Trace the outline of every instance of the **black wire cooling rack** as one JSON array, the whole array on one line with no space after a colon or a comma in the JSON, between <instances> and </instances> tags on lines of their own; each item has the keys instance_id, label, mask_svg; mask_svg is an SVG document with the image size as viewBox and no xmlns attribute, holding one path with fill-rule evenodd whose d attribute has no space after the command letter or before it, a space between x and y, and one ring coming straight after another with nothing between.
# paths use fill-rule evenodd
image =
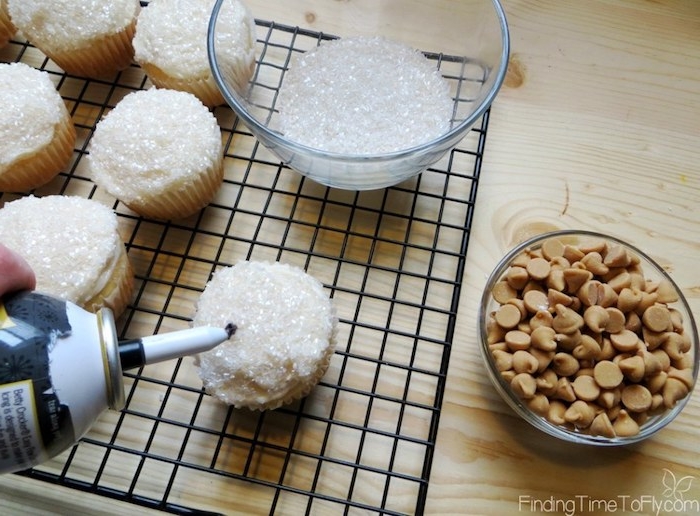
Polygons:
<instances>
[{"instance_id":1,"label":"black wire cooling rack","mask_svg":"<svg viewBox=\"0 0 700 516\"><path fill-rule=\"evenodd\" d=\"M307 398L277 410L263 413L230 409L203 392L190 358L153 365L125 374L127 403L122 412L106 412L80 442L64 454L21 475L172 513L325 514L339 513L388 514L421 513L425 503L486 136L488 111L459 146L420 176L385 190L355 192L326 188L281 165L223 105L215 110L225 141L225 182L215 200L199 214L180 221L160 222L139 218L92 183L83 164L87 144L98 120L128 92L151 86L141 69L134 65L107 82L67 76L28 42L17 39L0 51L0 62L22 61L50 74L70 110L79 136L70 168L32 194L79 195L100 200L115 209L136 277L136 290L132 303L119 321L120 337L134 337L188 327L197 298L215 269L244 259L277 260L300 266L324 283L334 300L340 320L338 346L326 376ZM21 195L0 193L0 206ZM274 25L262 23L267 38L274 36Z\"/></svg>"}]
</instances>

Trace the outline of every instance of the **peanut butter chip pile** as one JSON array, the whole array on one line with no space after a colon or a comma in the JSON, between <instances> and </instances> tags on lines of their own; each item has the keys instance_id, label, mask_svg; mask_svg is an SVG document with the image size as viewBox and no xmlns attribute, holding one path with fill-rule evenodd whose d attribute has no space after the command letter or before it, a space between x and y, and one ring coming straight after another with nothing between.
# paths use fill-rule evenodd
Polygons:
<instances>
[{"instance_id":1,"label":"peanut butter chip pile","mask_svg":"<svg viewBox=\"0 0 700 516\"><path fill-rule=\"evenodd\" d=\"M677 401L688 395L693 385L693 361L690 335L685 332L681 313L669 305L679 300L676 291L668 280L653 281L646 278L638 257L621 246L600 241L571 246L553 237L537 248L528 249L516 257L505 274L492 288L492 296L500 306L490 314L487 326L488 342L495 365L512 389L534 413L570 430L605 437L623 437L637 435L645 421L673 407Z\"/></svg>"}]
</instances>

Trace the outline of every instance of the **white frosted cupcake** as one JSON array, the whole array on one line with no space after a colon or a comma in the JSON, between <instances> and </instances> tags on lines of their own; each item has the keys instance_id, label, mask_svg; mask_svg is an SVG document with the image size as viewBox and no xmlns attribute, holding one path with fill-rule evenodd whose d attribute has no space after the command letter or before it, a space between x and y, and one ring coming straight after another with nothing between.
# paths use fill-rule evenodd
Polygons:
<instances>
[{"instance_id":1,"label":"white frosted cupcake","mask_svg":"<svg viewBox=\"0 0 700 516\"><path fill-rule=\"evenodd\" d=\"M133 288L133 274L124 245L118 232L118 223L116 215L111 209L95 201L78 197L54 195L45 197L28 196L5 204L0 211L0 241L23 257L34 270L37 279L36 290L74 303L93 313L104 306L111 308L117 316L122 313L130 300Z\"/></svg>"},{"instance_id":2,"label":"white frosted cupcake","mask_svg":"<svg viewBox=\"0 0 700 516\"><path fill-rule=\"evenodd\" d=\"M16 32L16 28L10 19L7 7L7 0L0 0L0 48L4 47L14 35Z\"/></svg>"},{"instance_id":3,"label":"white frosted cupcake","mask_svg":"<svg viewBox=\"0 0 700 516\"><path fill-rule=\"evenodd\" d=\"M66 167L71 159L76 138L75 128L63 100L57 91L48 74L21 63L0 64L0 191L27 191L47 183Z\"/></svg>"},{"instance_id":4,"label":"white frosted cupcake","mask_svg":"<svg viewBox=\"0 0 700 516\"><path fill-rule=\"evenodd\" d=\"M14 24L30 42L50 58L67 73L81 76L94 77L106 76L129 66L133 57L132 41L140 5L139 0L114 0L97 2L92 0L7 0L10 16Z\"/></svg>"},{"instance_id":5,"label":"white frosted cupcake","mask_svg":"<svg viewBox=\"0 0 700 516\"><path fill-rule=\"evenodd\" d=\"M337 321L332 303L320 282L300 269L286 264L264 262L244 261L216 272L199 299L193 322L193 326L236 324L237 330L230 339L212 350L199 355L196 361L205 389L222 401L235 407L259 410L274 409L307 395L320 380L327 369L334 349Z\"/></svg>"},{"instance_id":6,"label":"white frosted cupcake","mask_svg":"<svg viewBox=\"0 0 700 516\"><path fill-rule=\"evenodd\" d=\"M152 88L131 93L124 97L107 116L98 123L88 148L89 153L87 157L93 180L135 212L145 217L164 220L187 217L198 211L211 201L223 182L223 151L220 128L213 114L192 94L173 90Z\"/></svg>"},{"instance_id":7,"label":"white frosted cupcake","mask_svg":"<svg viewBox=\"0 0 700 516\"><path fill-rule=\"evenodd\" d=\"M153 0L140 12L134 39L135 59L156 86L194 93L205 105L211 107L222 104L224 100L213 78L207 55L207 29L215 0ZM238 0L224 1L218 25L217 34L218 54L227 75L241 91L245 88L252 74L254 66L255 27L253 15L244 4Z\"/></svg>"}]
</instances>

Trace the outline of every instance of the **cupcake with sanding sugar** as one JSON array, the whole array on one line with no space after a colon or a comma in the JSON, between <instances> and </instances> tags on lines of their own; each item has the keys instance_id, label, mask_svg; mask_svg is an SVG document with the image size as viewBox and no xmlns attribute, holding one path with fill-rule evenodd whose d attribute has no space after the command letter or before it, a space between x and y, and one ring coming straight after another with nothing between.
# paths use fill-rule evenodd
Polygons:
<instances>
[{"instance_id":1,"label":"cupcake with sanding sugar","mask_svg":"<svg viewBox=\"0 0 700 516\"><path fill-rule=\"evenodd\" d=\"M50 58L67 73L87 77L102 77L112 74L129 66L133 57L132 41L135 30L136 18L140 10L140 0L112 0L108 1L82 0L7 0L9 13L13 23L30 42Z\"/></svg>"},{"instance_id":2,"label":"cupcake with sanding sugar","mask_svg":"<svg viewBox=\"0 0 700 516\"><path fill-rule=\"evenodd\" d=\"M0 0L0 48L4 47L14 35L16 32L16 28L10 19L7 7L7 0Z\"/></svg>"},{"instance_id":3,"label":"cupcake with sanding sugar","mask_svg":"<svg viewBox=\"0 0 700 516\"><path fill-rule=\"evenodd\" d=\"M121 100L110 113L97 124L88 148L89 152L87 158L93 181L137 213L148 218L165 220L188 217L206 206L216 194L223 181L223 151L220 128L213 114L192 94L175 90L151 88L130 93Z\"/></svg>"},{"instance_id":4,"label":"cupcake with sanding sugar","mask_svg":"<svg viewBox=\"0 0 700 516\"><path fill-rule=\"evenodd\" d=\"M47 183L66 167L71 159L76 138L76 134L72 119L63 100L56 89L48 74L21 63L0 64L0 191L27 191Z\"/></svg>"},{"instance_id":5,"label":"cupcake with sanding sugar","mask_svg":"<svg viewBox=\"0 0 700 516\"><path fill-rule=\"evenodd\" d=\"M53 195L44 197L29 196L6 203L0 210L0 241L23 257L34 270L37 279L36 290L74 303L93 313L105 306L111 308L117 316L122 313L130 300L133 289L133 272L122 240L119 233L117 216L111 209L93 200L72 196Z\"/></svg>"},{"instance_id":6,"label":"cupcake with sanding sugar","mask_svg":"<svg viewBox=\"0 0 700 516\"><path fill-rule=\"evenodd\" d=\"M280 263L242 261L231 267L219 269L206 286L198 301L193 326L220 326L233 322L238 328L230 339L212 350L198 355L195 362L206 391L222 401L235 407L259 410L274 409L307 395L318 383L328 368L335 344L337 320L331 300L320 282L299 268Z\"/></svg>"},{"instance_id":7,"label":"cupcake with sanding sugar","mask_svg":"<svg viewBox=\"0 0 700 516\"><path fill-rule=\"evenodd\" d=\"M207 54L207 30L215 0L153 0L140 13L134 38L135 60L144 70L154 85L193 93L206 105L210 107L222 104L224 100L213 78ZM217 54L224 73L240 92L244 90L253 72L254 66L255 24L250 10L239 0L231 0L223 3L217 27Z\"/></svg>"}]
</instances>

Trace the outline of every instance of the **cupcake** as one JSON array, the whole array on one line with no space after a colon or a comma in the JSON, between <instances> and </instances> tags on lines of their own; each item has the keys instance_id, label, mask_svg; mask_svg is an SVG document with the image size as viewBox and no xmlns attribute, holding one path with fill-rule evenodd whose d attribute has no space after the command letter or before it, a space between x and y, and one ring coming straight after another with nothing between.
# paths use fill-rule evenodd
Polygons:
<instances>
[{"instance_id":1,"label":"cupcake","mask_svg":"<svg viewBox=\"0 0 700 516\"><path fill-rule=\"evenodd\" d=\"M91 0L53 0L49 2L38 0L7 0L10 16L14 24L30 42L50 58L68 74L90 77L102 77L112 74L129 66L133 57L132 41L140 6L139 0L117 0L98 2Z\"/></svg>"},{"instance_id":2,"label":"cupcake","mask_svg":"<svg viewBox=\"0 0 700 516\"><path fill-rule=\"evenodd\" d=\"M320 282L302 270L286 264L264 262L244 261L215 273L199 298L193 322L194 326L221 326L233 321L238 329L230 339L212 350L197 356L196 363L206 391L222 401L235 407L258 410L275 409L307 395L320 380L327 369L334 349L337 321L332 303Z\"/></svg>"},{"instance_id":3,"label":"cupcake","mask_svg":"<svg viewBox=\"0 0 700 516\"><path fill-rule=\"evenodd\" d=\"M36 273L36 290L74 303L93 313L105 306L111 308L117 316L122 313L130 300L133 288L133 274L124 245L118 232L118 223L116 215L112 210L96 201L78 197L54 195L45 197L28 196L5 204L0 211L0 242L24 258Z\"/></svg>"},{"instance_id":4,"label":"cupcake","mask_svg":"<svg viewBox=\"0 0 700 516\"><path fill-rule=\"evenodd\" d=\"M48 74L21 63L0 64L0 191L27 191L48 182L67 166L72 156L76 138L75 128L63 100L57 91Z\"/></svg>"},{"instance_id":5,"label":"cupcake","mask_svg":"<svg viewBox=\"0 0 700 516\"><path fill-rule=\"evenodd\" d=\"M16 31L16 28L10 19L7 6L7 0L0 0L0 48L4 47L14 35Z\"/></svg>"},{"instance_id":6,"label":"cupcake","mask_svg":"<svg viewBox=\"0 0 700 516\"><path fill-rule=\"evenodd\" d=\"M192 94L173 90L152 88L131 93L124 97L107 116L98 123L88 147L89 153L87 159L93 180L136 213L148 218L164 220L186 217L195 213L211 201L223 182L223 151L220 128L213 114Z\"/></svg>"},{"instance_id":7,"label":"cupcake","mask_svg":"<svg viewBox=\"0 0 700 516\"><path fill-rule=\"evenodd\" d=\"M134 38L135 60L144 70L155 86L194 93L206 105L210 107L222 104L224 100L212 76L207 54L207 30L215 0L153 0L140 13ZM223 68L240 91L244 90L253 72L254 66L255 25L252 14L244 4L237 0L231 0L223 4L218 24L217 37L218 55Z\"/></svg>"}]
</instances>

